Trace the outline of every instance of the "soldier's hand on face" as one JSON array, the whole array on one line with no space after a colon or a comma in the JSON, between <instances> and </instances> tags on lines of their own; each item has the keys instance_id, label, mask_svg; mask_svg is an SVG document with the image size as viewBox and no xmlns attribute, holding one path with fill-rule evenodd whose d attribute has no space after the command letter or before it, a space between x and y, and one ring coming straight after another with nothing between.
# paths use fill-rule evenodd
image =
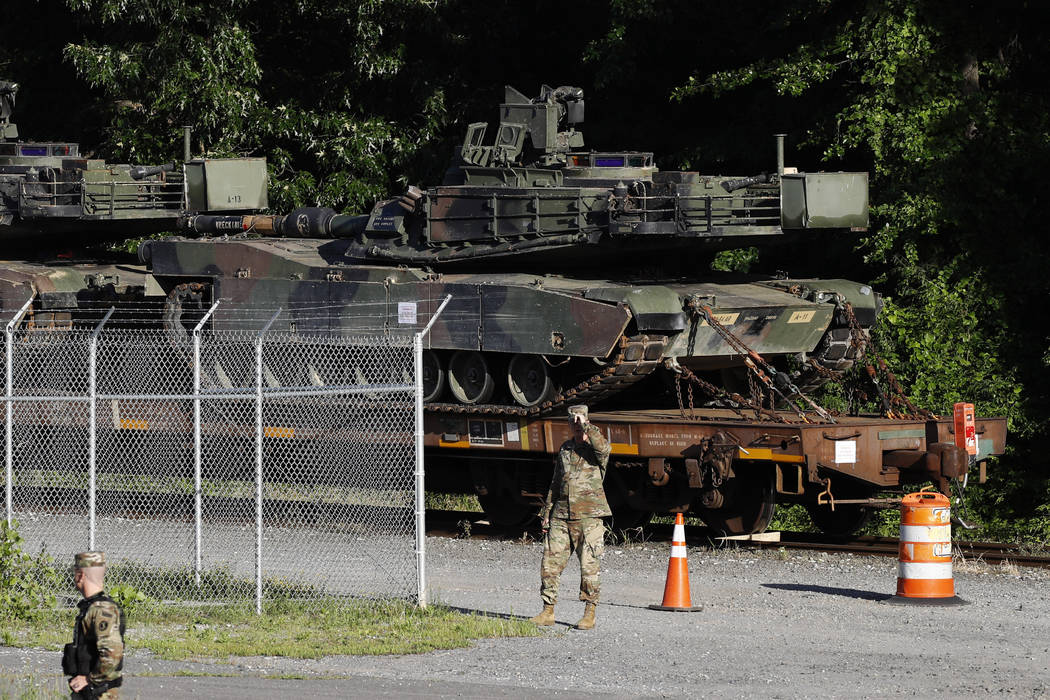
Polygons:
<instances>
[{"instance_id":1,"label":"soldier's hand on face","mask_svg":"<svg viewBox=\"0 0 1050 700\"><path fill-rule=\"evenodd\" d=\"M88 678L84 675L73 676L69 681L69 686L73 692L79 692L88 686Z\"/></svg>"},{"instance_id":2,"label":"soldier's hand on face","mask_svg":"<svg viewBox=\"0 0 1050 700\"><path fill-rule=\"evenodd\" d=\"M586 443L590 441L586 432L586 428L588 424L588 420L583 419L578 413L574 418L573 428L575 433L579 435L581 440Z\"/></svg>"},{"instance_id":3,"label":"soldier's hand on face","mask_svg":"<svg viewBox=\"0 0 1050 700\"><path fill-rule=\"evenodd\" d=\"M590 443L590 438L586 430L589 424L588 420L579 419L579 427L582 434L582 441L586 443Z\"/></svg>"}]
</instances>

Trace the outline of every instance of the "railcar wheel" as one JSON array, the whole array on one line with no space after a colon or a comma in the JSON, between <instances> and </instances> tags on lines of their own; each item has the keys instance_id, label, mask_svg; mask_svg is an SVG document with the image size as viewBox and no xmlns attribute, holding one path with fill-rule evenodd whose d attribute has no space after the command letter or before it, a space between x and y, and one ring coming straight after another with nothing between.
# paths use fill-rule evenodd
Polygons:
<instances>
[{"instance_id":1,"label":"railcar wheel","mask_svg":"<svg viewBox=\"0 0 1050 700\"><path fill-rule=\"evenodd\" d=\"M739 535L756 533L765 531L773 517L775 510L775 496L774 475L772 470L760 468L751 473L740 469L735 476L724 485L724 503L721 507L712 509L697 505L697 513L712 530L727 535Z\"/></svg>"},{"instance_id":2,"label":"railcar wheel","mask_svg":"<svg viewBox=\"0 0 1050 700\"><path fill-rule=\"evenodd\" d=\"M538 405L549 399L554 390L554 386L550 373L549 368L540 355L517 354L509 362L507 372L508 387L512 398L518 405L528 408Z\"/></svg>"},{"instance_id":3,"label":"railcar wheel","mask_svg":"<svg viewBox=\"0 0 1050 700\"><path fill-rule=\"evenodd\" d=\"M493 395L495 384L489 365L482 353L475 351L458 351L453 354L449 363L448 374L448 382L453 395L461 403L469 405L482 404L488 401Z\"/></svg>"},{"instance_id":4,"label":"railcar wheel","mask_svg":"<svg viewBox=\"0 0 1050 700\"><path fill-rule=\"evenodd\" d=\"M424 351L422 355L422 370L423 402L430 402L438 400L445 391L446 383L446 371L440 358L434 351Z\"/></svg>"},{"instance_id":5,"label":"railcar wheel","mask_svg":"<svg viewBox=\"0 0 1050 700\"><path fill-rule=\"evenodd\" d=\"M536 515L537 507L521 503L513 499L508 493L478 495L479 502L487 518L492 524L504 527L525 527Z\"/></svg>"}]
</instances>

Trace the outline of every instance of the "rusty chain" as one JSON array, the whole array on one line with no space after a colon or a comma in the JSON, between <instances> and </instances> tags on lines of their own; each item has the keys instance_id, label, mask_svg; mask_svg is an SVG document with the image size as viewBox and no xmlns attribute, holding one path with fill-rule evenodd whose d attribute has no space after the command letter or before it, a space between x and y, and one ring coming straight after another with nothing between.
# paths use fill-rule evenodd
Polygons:
<instances>
[{"instance_id":1,"label":"rusty chain","mask_svg":"<svg viewBox=\"0 0 1050 700\"><path fill-rule=\"evenodd\" d=\"M877 350L871 337L862 327L856 317L852 305L842 298L841 304L851 331L851 343L857 349L858 358L863 357L865 361L865 370L881 401L885 417L890 418L914 420L937 419L937 415L927 410L916 407L906 395L895 376ZM893 395L888 397L877 379L879 369L885 374L887 384ZM868 359L869 354L876 362L878 370ZM894 410L904 405L906 412Z\"/></svg>"},{"instance_id":2,"label":"rusty chain","mask_svg":"<svg viewBox=\"0 0 1050 700\"><path fill-rule=\"evenodd\" d=\"M691 420L695 420L695 416L690 383L689 404L689 414L687 417L682 397L681 384L682 376L680 372L675 375L675 388L680 412L683 419Z\"/></svg>"},{"instance_id":3,"label":"rusty chain","mask_svg":"<svg viewBox=\"0 0 1050 700\"><path fill-rule=\"evenodd\" d=\"M716 386L699 377L686 367L679 366L676 370L676 382L684 380L696 385L709 396L713 398L722 398L725 402L725 407L731 409L738 417L747 418L737 406L743 406L755 411L756 416L761 420L763 416L776 422L787 423L786 419L775 411L763 407L738 394ZM690 411L693 411L691 392L690 393ZM684 418L684 407L682 409Z\"/></svg>"},{"instance_id":4,"label":"rusty chain","mask_svg":"<svg viewBox=\"0 0 1050 700\"><path fill-rule=\"evenodd\" d=\"M755 351L747 346L743 341L734 335L717 320L711 307L691 301L688 307L696 314L703 314L708 322L730 346L740 354L749 370L754 373L755 377L792 408L803 422L811 422L804 412L780 390L773 378L779 376L781 385L794 397L796 396L811 407L821 418L832 423L836 422L832 415L803 392L787 378L787 375L780 373ZM760 369L759 364L766 370Z\"/></svg>"},{"instance_id":5,"label":"rusty chain","mask_svg":"<svg viewBox=\"0 0 1050 700\"><path fill-rule=\"evenodd\" d=\"M747 375L750 397L753 404L760 407L763 403L765 397L762 389L757 382L754 372L748 372ZM760 416L759 415L756 409L756 417Z\"/></svg>"}]
</instances>

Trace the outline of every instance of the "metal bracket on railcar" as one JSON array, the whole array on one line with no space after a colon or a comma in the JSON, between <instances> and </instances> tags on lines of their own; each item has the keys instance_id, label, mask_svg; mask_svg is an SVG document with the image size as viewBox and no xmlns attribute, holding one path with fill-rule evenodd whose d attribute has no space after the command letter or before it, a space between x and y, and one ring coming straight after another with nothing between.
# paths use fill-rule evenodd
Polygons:
<instances>
[{"instance_id":1,"label":"metal bracket on railcar","mask_svg":"<svg viewBox=\"0 0 1050 700\"><path fill-rule=\"evenodd\" d=\"M831 477L820 480L825 486L825 490L816 496L817 505L829 505L833 513L836 505L864 505L877 508L889 508L897 506L901 503L902 498L874 498L852 499L835 499L831 492Z\"/></svg>"}]
</instances>

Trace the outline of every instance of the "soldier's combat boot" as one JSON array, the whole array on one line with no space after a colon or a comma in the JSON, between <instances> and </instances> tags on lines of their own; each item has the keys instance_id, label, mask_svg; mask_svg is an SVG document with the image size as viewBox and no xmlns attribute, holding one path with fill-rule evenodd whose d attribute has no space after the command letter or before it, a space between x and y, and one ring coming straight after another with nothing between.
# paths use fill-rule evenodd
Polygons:
<instances>
[{"instance_id":1,"label":"soldier's combat boot","mask_svg":"<svg viewBox=\"0 0 1050 700\"><path fill-rule=\"evenodd\" d=\"M555 624L554 609L554 604L544 604L543 611L539 614L531 618L530 621L538 626L549 626Z\"/></svg>"},{"instance_id":2,"label":"soldier's combat boot","mask_svg":"<svg viewBox=\"0 0 1050 700\"><path fill-rule=\"evenodd\" d=\"M582 630L589 630L595 627L595 621L596 603L587 603L585 607L585 611L583 616L576 625L576 628Z\"/></svg>"}]
</instances>

